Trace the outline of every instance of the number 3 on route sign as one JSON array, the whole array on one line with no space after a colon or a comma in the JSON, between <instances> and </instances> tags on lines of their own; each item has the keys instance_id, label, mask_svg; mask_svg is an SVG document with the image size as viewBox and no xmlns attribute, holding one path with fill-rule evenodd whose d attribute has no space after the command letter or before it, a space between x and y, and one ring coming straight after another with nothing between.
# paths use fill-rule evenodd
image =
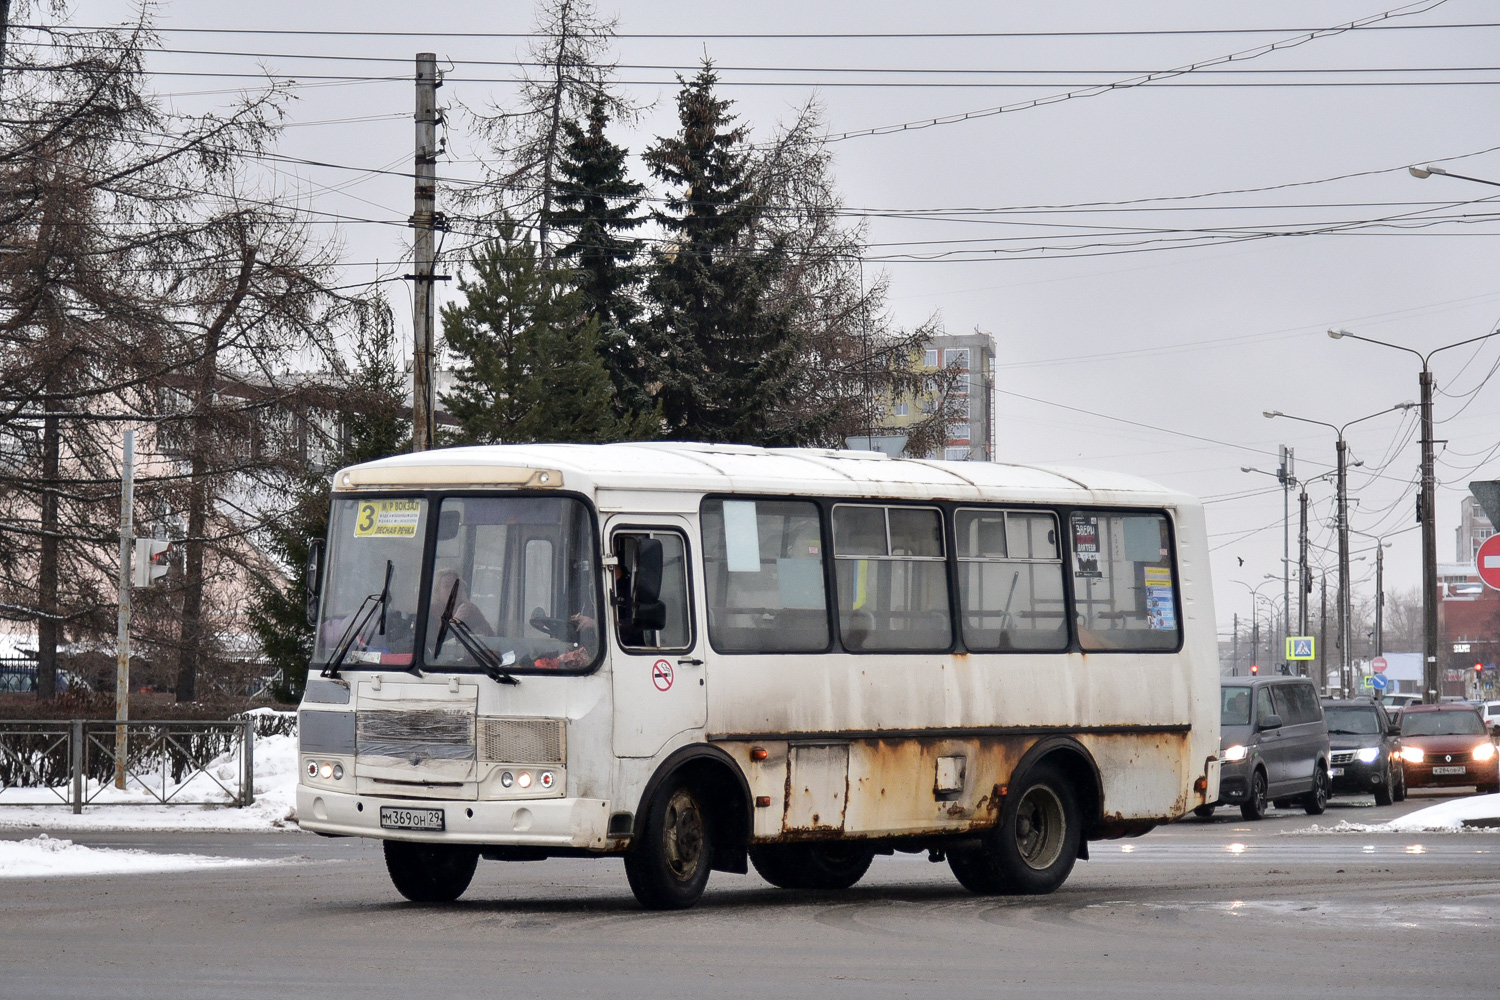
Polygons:
<instances>
[{"instance_id":1,"label":"number 3 on route sign","mask_svg":"<svg viewBox=\"0 0 1500 1000\"><path fill-rule=\"evenodd\" d=\"M1314 636L1292 636L1286 638L1286 659L1291 660L1311 660L1315 658L1315 649Z\"/></svg>"}]
</instances>

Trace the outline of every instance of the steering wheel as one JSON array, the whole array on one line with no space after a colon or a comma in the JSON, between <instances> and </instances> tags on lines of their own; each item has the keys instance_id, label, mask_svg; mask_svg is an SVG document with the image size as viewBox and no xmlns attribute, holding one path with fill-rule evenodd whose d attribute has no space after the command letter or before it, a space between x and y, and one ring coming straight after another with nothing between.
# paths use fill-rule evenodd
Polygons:
<instances>
[{"instance_id":1,"label":"steering wheel","mask_svg":"<svg viewBox=\"0 0 1500 1000\"><path fill-rule=\"evenodd\" d=\"M539 613L534 613L529 620L530 625L553 638L567 641L576 627L566 619L545 616Z\"/></svg>"}]
</instances>

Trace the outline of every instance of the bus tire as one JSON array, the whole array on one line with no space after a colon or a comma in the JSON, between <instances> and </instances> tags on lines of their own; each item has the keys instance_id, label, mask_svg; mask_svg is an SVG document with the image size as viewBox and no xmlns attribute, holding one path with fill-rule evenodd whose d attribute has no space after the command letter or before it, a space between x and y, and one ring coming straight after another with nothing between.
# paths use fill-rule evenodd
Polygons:
<instances>
[{"instance_id":1,"label":"bus tire","mask_svg":"<svg viewBox=\"0 0 1500 1000\"><path fill-rule=\"evenodd\" d=\"M632 892L644 908L656 910L684 909L692 906L701 897L710 874L714 853L713 833L710 819L694 789L681 781L665 783L652 798L645 820L642 840L624 855L625 870Z\"/></svg>"},{"instance_id":2,"label":"bus tire","mask_svg":"<svg viewBox=\"0 0 1500 1000\"><path fill-rule=\"evenodd\" d=\"M1028 771L1019 781L1013 783L1002 810L1000 822L982 847L948 853L948 861L955 876L964 887L979 894L1043 895L1055 891L1068 877L1078 856L1082 834L1080 815L1074 790L1060 769L1044 761Z\"/></svg>"},{"instance_id":3,"label":"bus tire","mask_svg":"<svg viewBox=\"0 0 1500 1000\"><path fill-rule=\"evenodd\" d=\"M846 842L836 842L825 844L777 844L750 847L750 859L757 872L768 882L780 888L798 889L843 890L851 887L861 879L870 867L874 854L872 849L862 844Z\"/></svg>"},{"instance_id":4,"label":"bus tire","mask_svg":"<svg viewBox=\"0 0 1500 1000\"><path fill-rule=\"evenodd\" d=\"M383 847L386 866L394 886L402 896L415 903L446 903L458 899L468 887L476 870L479 854L477 849L451 845L384 840Z\"/></svg>"}]
</instances>

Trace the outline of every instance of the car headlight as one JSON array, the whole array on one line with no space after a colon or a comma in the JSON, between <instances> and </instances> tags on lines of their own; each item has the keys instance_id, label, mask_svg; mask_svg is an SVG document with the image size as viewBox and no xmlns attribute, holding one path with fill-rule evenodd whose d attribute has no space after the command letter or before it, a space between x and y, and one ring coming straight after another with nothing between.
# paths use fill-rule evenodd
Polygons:
<instances>
[{"instance_id":1,"label":"car headlight","mask_svg":"<svg viewBox=\"0 0 1500 1000\"><path fill-rule=\"evenodd\" d=\"M1240 761L1246 758L1248 751L1247 747L1243 745L1233 745L1223 751L1223 761L1232 762Z\"/></svg>"},{"instance_id":2,"label":"car headlight","mask_svg":"<svg viewBox=\"0 0 1500 1000\"><path fill-rule=\"evenodd\" d=\"M1357 758L1361 763L1370 763L1375 761L1380 755L1380 748L1377 746L1358 749Z\"/></svg>"},{"instance_id":3,"label":"car headlight","mask_svg":"<svg viewBox=\"0 0 1500 1000\"><path fill-rule=\"evenodd\" d=\"M1496 749L1493 743L1486 742L1480 744L1475 747L1472 753L1472 759L1475 761L1487 761L1493 758L1496 753Z\"/></svg>"},{"instance_id":4,"label":"car headlight","mask_svg":"<svg viewBox=\"0 0 1500 1000\"><path fill-rule=\"evenodd\" d=\"M1422 763L1425 755L1422 749L1418 747L1404 747L1401 751L1401 756L1403 760L1409 763Z\"/></svg>"}]
</instances>

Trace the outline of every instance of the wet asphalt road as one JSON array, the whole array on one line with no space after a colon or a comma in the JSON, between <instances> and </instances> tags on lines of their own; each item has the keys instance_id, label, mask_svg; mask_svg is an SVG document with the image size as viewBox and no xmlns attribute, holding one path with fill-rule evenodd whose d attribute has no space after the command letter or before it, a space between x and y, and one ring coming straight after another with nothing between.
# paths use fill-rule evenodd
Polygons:
<instances>
[{"instance_id":1,"label":"wet asphalt road","mask_svg":"<svg viewBox=\"0 0 1500 1000\"><path fill-rule=\"evenodd\" d=\"M981 898L963 891L944 866L910 854L878 858L864 882L842 893L784 892L755 877L715 874L702 904L687 913L652 914L636 908L618 861L483 863L466 897L450 907L416 907L400 900L386 879L378 843L304 835L64 834L91 846L277 859L252 868L151 875L0 880L0 998L139 998L800 997L1251 997L1260 998L1495 997L1500 994L1500 831L1444 835L1317 835L1304 832L1311 823L1381 822L1441 798L1423 794L1386 809L1339 799L1319 820L1280 810L1255 825L1223 811L1211 822L1188 820L1133 841L1096 843L1061 891L1045 898Z\"/></svg>"}]
</instances>

